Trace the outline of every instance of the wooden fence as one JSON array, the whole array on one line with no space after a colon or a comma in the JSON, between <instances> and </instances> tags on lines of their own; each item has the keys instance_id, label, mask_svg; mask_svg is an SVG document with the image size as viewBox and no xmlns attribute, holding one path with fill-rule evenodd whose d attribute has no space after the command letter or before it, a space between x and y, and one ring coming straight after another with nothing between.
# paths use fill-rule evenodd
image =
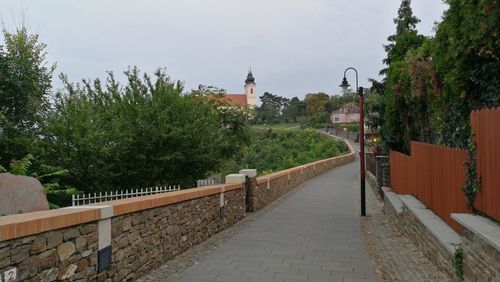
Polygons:
<instances>
[{"instance_id":1,"label":"wooden fence","mask_svg":"<svg viewBox=\"0 0 500 282\"><path fill-rule=\"evenodd\" d=\"M390 151L391 186L397 194L410 194L415 196L457 231L460 226L450 218L451 213L468 213L465 196L462 189L466 181L466 171L465 160L468 153L464 150L412 141L411 146L411 156L394 151ZM481 183L481 190L476 196L475 208L496 220L500 222L500 108L475 111L471 113L471 128L474 133L473 139L476 143L477 155L477 168Z\"/></svg>"},{"instance_id":2,"label":"wooden fence","mask_svg":"<svg viewBox=\"0 0 500 282\"><path fill-rule=\"evenodd\" d=\"M471 128L474 133L473 139L476 143L477 161L477 169L481 184L481 189L476 198L475 207L482 212L493 218L497 221L500 221L500 108L494 109L487 109L471 112Z\"/></svg>"},{"instance_id":3,"label":"wooden fence","mask_svg":"<svg viewBox=\"0 0 500 282\"><path fill-rule=\"evenodd\" d=\"M411 156L392 151L390 153L391 184L395 192L399 194L410 194L415 196L457 231L460 225L451 219L451 213L464 213L468 212L465 198L462 188L465 183L465 175L466 170L463 164L467 153L463 150L418 142L411 142Z\"/></svg>"}]
</instances>

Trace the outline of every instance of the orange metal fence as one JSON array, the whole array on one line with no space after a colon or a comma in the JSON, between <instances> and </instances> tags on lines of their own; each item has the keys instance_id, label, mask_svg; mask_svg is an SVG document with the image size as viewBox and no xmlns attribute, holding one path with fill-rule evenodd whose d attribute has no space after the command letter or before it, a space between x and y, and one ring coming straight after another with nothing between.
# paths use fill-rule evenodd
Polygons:
<instances>
[{"instance_id":1,"label":"orange metal fence","mask_svg":"<svg viewBox=\"0 0 500 282\"><path fill-rule=\"evenodd\" d=\"M471 128L474 134L473 139L476 143L477 161L477 169L481 184L481 189L476 198L475 207L482 212L495 219L496 221L500 221L500 108L494 109L487 109L471 112Z\"/></svg>"},{"instance_id":2,"label":"orange metal fence","mask_svg":"<svg viewBox=\"0 0 500 282\"><path fill-rule=\"evenodd\" d=\"M390 151L391 186L397 194L410 194L415 196L456 230L458 230L458 224L450 218L450 213L461 213L468 212L465 196L462 190L466 180L466 168L464 164L467 154L465 150L446 147L418 142L411 142L411 157L395 151ZM477 159L477 169L481 184L481 191L476 195L475 208L494 219L500 222L500 108L475 111L471 113L471 129L474 133L473 139L476 145Z\"/></svg>"},{"instance_id":3,"label":"orange metal fence","mask_svg":"<svg viewBox=\"0 0 500 282\"><path fill-rule=\"evenodd\" d=\"M390 151L391 186L397 194L410 194L415 196L457 231L459 229L459 225L451 219L451 213L463 213L468 211L464 195L462 189L465 183L465 168L463 164L465 159L466 154L465 150L456 149L418 142L411 142L411 148L412 154L409 156L398 152Z\"/></svg>"}]
</instances>

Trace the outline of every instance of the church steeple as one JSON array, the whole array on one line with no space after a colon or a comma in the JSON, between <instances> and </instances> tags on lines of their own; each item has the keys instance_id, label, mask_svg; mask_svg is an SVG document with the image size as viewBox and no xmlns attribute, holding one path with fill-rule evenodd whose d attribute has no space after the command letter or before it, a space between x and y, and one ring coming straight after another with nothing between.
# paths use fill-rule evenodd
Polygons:
<instances>
[{"instance_id":1,"label":"church steeple","mask_svg":"<svg viewBox=\"0 0 500 282\"><path fill-rule=\"evenodd\" d=\"M255 77L254 79L251 69L251 67L248 72L247 77L245 81L246 84L253 83L255 84Z\"/></svg>"},{"instance_id":2,"label":"church steeple","mask_svg":"<svg viewBox=\"0 0 500 282\"><path fill-rule=\"evenodd\" d=\"M245 86L244 86L246 98L247 100L247 104L250 108L254 108L256 105L256 86L255 79L250 68L249 69L246 80L245 81Z\"/></svg>"}]
</instances>

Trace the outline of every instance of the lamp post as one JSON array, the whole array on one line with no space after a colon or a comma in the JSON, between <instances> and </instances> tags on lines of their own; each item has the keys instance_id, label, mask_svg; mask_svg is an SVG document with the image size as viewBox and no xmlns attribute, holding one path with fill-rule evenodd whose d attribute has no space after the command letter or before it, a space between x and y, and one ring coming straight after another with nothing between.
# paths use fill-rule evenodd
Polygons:
<instances>
[{"instance_id":1,"label":"lamp post","mask_svg":"<svg viewBox=\"0 0 500 282\"><path fill-rule=\"evenodd\" d=\"M358 73L356 69L352 67L348 67L344 72L344 76L340 87L346 90L350 86L346 78L346 72L349 70L353 70L356 75L356 89L360 98L360 158L360 183L361 205L361 216L366 216L366 211L365 188L365 170L364 147L364 123L363 100L363 87L358 87Z\"/></svg>"}]
</instances>

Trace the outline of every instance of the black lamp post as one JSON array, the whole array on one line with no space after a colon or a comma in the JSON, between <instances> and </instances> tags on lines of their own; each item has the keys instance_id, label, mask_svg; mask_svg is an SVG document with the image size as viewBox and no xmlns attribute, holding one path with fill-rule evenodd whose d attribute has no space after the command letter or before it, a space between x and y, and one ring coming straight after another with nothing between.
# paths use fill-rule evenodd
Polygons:
<instances>
[{"instance_id":1,"label":"black lamp post","mask_svg":"<svg viewBox=\"0 0 500 282\"><path fill-rule=\"evenodd\" d=\"M365 188L365 170L364 147L364 124L363 101L363 87L358 87L358 73L355 68L349 67L344 72L344 76L340 87L346 90L350 86L346 78L346 72L349 70L354 70L356 75L356 89L360 98L360 176L361 184L360 182L361 202L361 216L365 216L366 214Z\"/></svg>"}]
</instances>

